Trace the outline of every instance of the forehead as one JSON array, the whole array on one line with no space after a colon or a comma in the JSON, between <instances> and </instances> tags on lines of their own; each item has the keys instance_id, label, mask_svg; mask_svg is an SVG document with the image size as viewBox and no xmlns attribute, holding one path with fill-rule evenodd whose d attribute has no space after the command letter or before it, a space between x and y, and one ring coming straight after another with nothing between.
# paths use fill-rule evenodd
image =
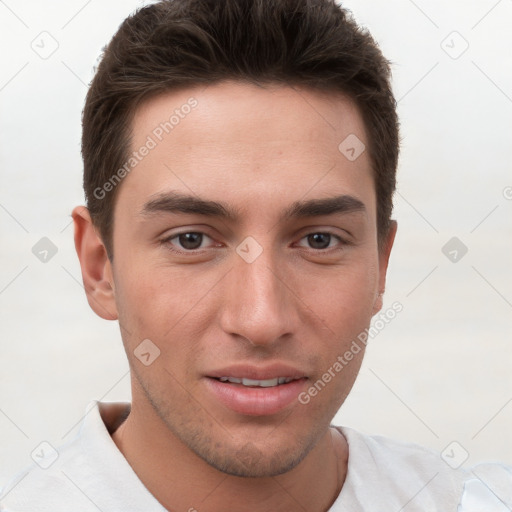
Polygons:
<instances>
[{"instance_id":1,"label":"forehead","mask_svg":"<svg viewBox=\"0 0 512 512\"><path fill-rule=\"evenodd\" d=\"M148 197L165 191L174 190L215 200L229 201L242 208L252 197L260 201L291 202L310 193L318 197L349 193L368 202L373 196L373 180L369 156L365 148L368 144L364 123L357 107L352 100L340 94L327 93L287 86L268 85L264 87L245 83L226 82L167 93L146 101L136 111L132 124L131 151L140 154L124 181L120 195L131 204L140 206ZM371 213L373 205L366 205Z\"/></svg>"}]
</instances>

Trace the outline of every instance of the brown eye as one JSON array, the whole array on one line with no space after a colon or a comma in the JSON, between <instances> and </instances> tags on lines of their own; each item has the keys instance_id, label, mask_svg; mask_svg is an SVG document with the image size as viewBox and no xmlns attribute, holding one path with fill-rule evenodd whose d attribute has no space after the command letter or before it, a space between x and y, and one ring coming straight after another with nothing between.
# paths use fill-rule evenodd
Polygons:
<instances>
[{"instance_id":1,"label":"brown eye","mask_svg":"<svg viewBox=\"0 0 512 512\"><path fill-rule=\"evenodd\" d=\"M312 232L302 237L297 245L300 247L313 251L317 254L321 254L324 252L329 255L332 251L344 249L347 246L351 245L351 243L338 235L328 231Z\"/></svg>"},{"instance_id":2,"label":"brown eye","mask_svg":"<svg viewBox=\"0 0 512 512\"><path fill-rule=\"evenodd\" d=\"M191 251L199 249L204 248L204 242L211 241L210 237L200 232L187 232L175 235L167 239L166 242L172 245L178 250L182 250Z\"/></svg>"},{"instance_id":3,"label":"brown eye","mask_svg":"<svg viewBox=\"0 0 512 512\"><path fill-rule=\"evenodd\" d=\"M307 240L310 247L314 249L327 249L330 245L332 236L328 233L314 233L307 236Z\"/></svg>"},{"instance_id":4,"label":"brown eye","mask_svg":"<svg viewBox=\"0 0 512 512\"><path fill-rule=\"evenodd\" d=\"M190 233L184 233L177 236L179 243L184 249L190 250L199 249L203 241L203 233L192 232Z\"/></svg>"}]
</instances>

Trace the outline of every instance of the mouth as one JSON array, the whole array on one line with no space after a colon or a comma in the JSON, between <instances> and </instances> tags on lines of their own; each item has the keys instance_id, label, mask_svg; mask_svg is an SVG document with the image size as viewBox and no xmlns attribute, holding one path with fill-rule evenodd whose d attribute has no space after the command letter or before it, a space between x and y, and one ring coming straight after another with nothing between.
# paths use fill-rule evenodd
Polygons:
<instances>
[{"instance_id":1,"label":"mouth","mask_svg":"<svg viewBox=\"0 0 512 512\"><path fill-rule=\"evenodd\" d=\"M218 380L221 382L241 385L245 387L254 387L267 388L279 386L286 384L299 379L295 379L290 377L278 377L271 379L259 380L247 378L225 377L220 377Z\"/></svg>"},{"instance_id":2,"label":"mouth","mask_svg":"<svg viewBox=\"0 0 512 512\"><path fill-rule=\"evenodd\" d=\"M305 388L308 377L302 372L292 367L278 365L265 368L259 368L252 366L236 366L209 373L205 379L207 390L214 401L238 414L252 416L263 416L276 414L290 407L298 400L298 396Z\"/></svg>"}]
</instances>

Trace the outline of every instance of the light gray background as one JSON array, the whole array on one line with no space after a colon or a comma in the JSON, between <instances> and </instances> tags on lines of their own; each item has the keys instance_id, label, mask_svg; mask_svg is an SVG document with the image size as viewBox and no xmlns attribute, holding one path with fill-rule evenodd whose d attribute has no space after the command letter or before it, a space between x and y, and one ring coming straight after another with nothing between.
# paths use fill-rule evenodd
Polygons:
<instances>
[{"instance_id":1,"label":"light gray background","mask_svg":"<svg viewBox=\"0 0 512 512\"><path fill-rule=\"evenodd\" d=\"M512 462L510 435L512 424L512 275L510 265L512 250L512 61L512 1L352 0L345 2L360 22L369 28L393 64L395 93L399 103L403 139L395 213L400 225L389 272L385 309L398 300L405 309L372 340L355 389L334 421L339 424L424 444L440 452L456 440L448 451L461 461L469 453L468 465L484 459ZM128 368L116 323L98 319L87 306L73 245L70 212L74 205L82 204L80 143L80 113L97 57L124 17L143 2L114 0L56 0L52 2L0 0L1 67L0 90L0 227L1 231L0 316L0 486L16 470L31 462L30 453L44 440L55 446L71 439L90 399L129 400ZM57 254L44 264L31 251L40 238L47 237L59 248ZM455 235L469 250L454 264L440 249ZM45 60L36 54L57 46L56 51Z\"/></svg>"}]
</instances>

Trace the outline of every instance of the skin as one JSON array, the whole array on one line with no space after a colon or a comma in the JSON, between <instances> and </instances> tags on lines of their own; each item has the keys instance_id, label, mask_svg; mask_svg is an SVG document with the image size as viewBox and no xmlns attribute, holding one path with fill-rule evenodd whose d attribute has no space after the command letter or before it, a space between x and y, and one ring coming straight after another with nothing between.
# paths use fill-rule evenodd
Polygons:
<instances>
[{"instance_id":1,"label":"skin","mask_svg":"<svg viewBox=\"0 0 512 512\"><path fill-rule=\"evenodd\" d=\"M322 377L381 308L388 261L396 229L395 222L379 250L377 239L375 188L369 155L365 150L354 162L346 158L337 147L351 133L368 145L363 122L355 103L343 96L285 86L264 86L228 82L164 94L142 104L134 115L132 149L139 148L158 125L192 96L199 104L124 178L117 195L114 213L113 258L111 262L85 208L74 208L75 241L89 303L99 317L118 320L131 369L132 409L127 419L112 437L145 486L168 510L221 512L227 504L236 511L324 511L336 500L345 478L349 450L344 437L329 424L351 390L363 357L363 350L305 406L296 400L277 413L263 416L239 414L219 402L208 389L205 374L231 364L245 363L259 367L277 362L290 365L304 373L303 391ZM143 213L145 203L171 191L218 202L237 214L232 220L194 213L169 212ZM281 217L295 202L343 196L352 196L365 206L360 210L294 218ZM143 339L149 339L160 349L160 356L147 367L135 357L134 351ZM248 235L256 239L263 252L250 264L235 249ZM177 233L205 232L200 248L187 251Z\"/></svg>"}]
</instances>

